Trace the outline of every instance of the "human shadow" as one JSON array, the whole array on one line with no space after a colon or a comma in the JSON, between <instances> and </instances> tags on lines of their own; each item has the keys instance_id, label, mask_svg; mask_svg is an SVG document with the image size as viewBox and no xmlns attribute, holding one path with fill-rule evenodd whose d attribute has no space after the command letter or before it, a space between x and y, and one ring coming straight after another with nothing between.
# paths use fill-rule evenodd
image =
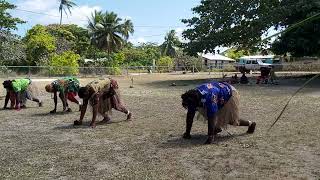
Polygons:
<instances>
[{"instance_id":1,"label":"human shadow","mask_svg":"<svg viewBox=\"0 0 320 180\"><path fill-rule=\"evenodd\" d=\"M207 78L203 79L189 80L170 80L158 81L154 81L146 84L149 86L158 87L158 88L169 87L174 87L187 86L196 85L212 81L214 80L219 81L219 79Z\"/></svg>"},{"instance_id":2,"label":"human shadow","mask_svg":"<svg viewBox=\"0 0 320 180\"><path fill-rule=\"evenodd\" d=\"M60 126L53 128L55 130L62 130L79 129L96 129L91 127L90 126L91 121L90 123L90 121L86 121L81 124L83 125L77 125L71 124ZM102 122L101 121L96 123L96 127L100 127L103 126L101 127L107 126L112 124L116 124L124 122L131 122L129 121L114 121L106 122L108 123Z\"/></svg>"},{"instance_id":3,"label":"human shadow","mask_svg":"<svg viewBox=\"0 0 320 180\"><path fill-rule=\"evenodd\" d=\"M39 117L54 116L61 116L73 113L75 112L67 112L59 111L61 112L52 113L48 112L44 113L39 113L31 115L32 116Z\"/></svg>"},{"instance_id":4,"label":"human shadow","mask_svg":"<svg viewBox=\"0 0 320 180\"><path fill-rule=\"evenodd\" d=\"M92 127L90 127L90 122L85 122L81 125L77 125L71 124L59 126L52 128L55 130L64 130L79 129L92 129Z\"/></svg>"},{"instance_id":5,"label":"human shadow","mask_svg":"<svg viewBox=\"0 0 320 180\"><path fill-rule=\"evenodd\" d=\"M248 77L248 78L251 83L247 85L248 86L258 86L266 88L270 88L275 89L273 88L290 87L300 87L308 80L315 76L313 75L300 75L296 76L286 76L282 77L282 76L276 78L277 84L260 85L256 85L256 77ZM229 79L218 78L214 78L210 77L212 78L193 79L173 80L166 80L154 81L146 84L149 86L152 86L156 88L165 88L169 87L174 88L180 88L186 86L194 86L212 81L225 81ZM309 87L316 89L320 89L320 77L318 77L308 84L308 88ZM233 86L246 86L246 85L241 84L237 83L239 84L233 84Z\"/></svg>"},{"instance_id":6,"label":"human shadow","mask_svg":"<svg viewBox=\"0 0 320 180\"><path fill-rule=\"evenodd\" d=\"M160 148L188 148L191 146L199 146L204 145L204 144L207 139L207 135L203 134L193 134L191 139L184 139L182 136L182 135L179 137L175 137L168 140L160 145ZM249 135L247 133L233 134L228 134L224 133L222 134L218 134L215 138L215 143L214 141L213 145L218 145L222 143L230 140L236 138L245 136Z\"/></svg>"}]
</instances>

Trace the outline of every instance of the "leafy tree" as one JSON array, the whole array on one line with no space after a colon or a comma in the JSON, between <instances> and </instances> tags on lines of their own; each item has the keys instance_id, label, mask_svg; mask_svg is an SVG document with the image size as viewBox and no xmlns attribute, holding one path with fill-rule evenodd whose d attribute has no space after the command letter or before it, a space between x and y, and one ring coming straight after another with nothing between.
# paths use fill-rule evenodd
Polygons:
<instances>
[{"instance_id":1,"label":"leafy tree","mask_svg":"<svg viewBox=\"0 0 320 180\"><path fill-rule=\"evenodd\" d=\"M65 51L67 52L64 52L60 55L54 54L51 59L50 64L53 68L51 70L51 74L60 75L77 75L79 71L79 67L78 60L80 59L80 55L73 53L75 52L69 51Z\"/></svg>"},{"instance_id":2,"label":"leafy tree","mask_svg":"<svg viewBox=\"0 0 320 180\"><path fill-rule=\"evenodd\" d=\"M70 51L70 50L74 51L78 54L85 56L87 52L90 45L90 41L89 37L88 32L87 30L83 28L73 24L63 25L51 24L46 27L49 33L56 38L56 46L57 48L56 53L60 54L65 51Z\"/></svg>"},{"instance_id":3,"label":"leafy tree","mask_svg":"<svg viewBox=\"0 0 320 180\"><path fill-rule=\"evenodd\" d=\"M104 13L100 11L95 11L92 15L91 19L89 20L88 25L89 33L91 38L91 42L98 48L107 51L109 55L113 52L115 52L122 48L125 43L125 40L128 39L129 35L133 33L133 26L130 20L125 20L125 22L123 22L121 18L120 18L113 12L107 12L107 11Z\"/></svg>"},{"instance_id":4,"label":"leafy tree","mask_svg":"<svg viewBox=\"0 0 320 180\"><path fill-rule=\"evenodd\" d=\"M16 6L12 4L11 4L5 0L0 0L0 31L8 31L12 29L16 30L17 29L17 25L20 24L25 23L24 21L18 18L15 18L10 15L11 14L7 12L7 10L11 10L16 8Z\"/></svg>"},{"instance_id":5,"label":"leafy tree","mask_svg":"<svg viewBox=\"0 0 320 180\"><path fill-rule=\"evenodd\" d=\"M231 48L232 49L228 49L224 54L226 56L232 59L237 60L241 57L245 56L250 55L250 52L248 50Z\"/></svg>"},{"instance_id":6,"label":"leafy tree","mask_svg":"<svg viewBox=\"0 0 320 180\"><path fill-rule=\"evenodd\" d=\"M117 52L119 53L115 53L113 57L114 61L119 65L119 64L123 64L123 63L125 59L125 54L122 52Z\"/></svg>"},{"instance_id":7,"label":"leafy tree","mask_svg":"<svg viewBox=\"0 0 320 180\"><path fill-rule=\"evenodd\" d=\"M261 36L271 27L279 22L281 13L278 8L279 6L279 0L228 0L224 1L216 0L202 0L200 5L194 8L193 7L193 12L198 15L190 19L185 19L181 21L185 23L190 27L182 33L184 37L190 40L185 46L187 52L194 55L198 52L202 52L205 50L212 52L217 46L223 46L228 47L233 46L244 47L246 48L251 47L261 40Z\"/></svg>"},{"instance_id":8,"label":"leafy tree","mask_svg":"<svg viewBox=\"0 0 320 180\"><path fill-rule=\"evenodd\" d=\"M26 57L25 46L24 44L17 35L14 35L9 32L0 32L0 42L1 40L0 47L0 65L3 66L10 66L25 65L26 61Z\"/></svg>"},{"instance_id":9,"label":"leafy tree","mask_svg":"<svg viewBox=\"0 0 320 180\"><path fill-rule=\"evenodd\" d=\"M51 54L55 52L56 49L55 44L56 40L53 36L49 34L45 26L39 25L37 25L28 31L26 36L24 39L25 44L26 42L27 51L27 55L28 65L34 66L37 65L45 65L47 64Z\"/></svg>"},{"instance_id":10,"label":"leafy tree","mask_svg":"<svg viewBox=\"0 0 320 180\"><path fill-rule=\"evenodd\" d=\"M90 39L89 35L88 30L78 26L74 24L70 24L68 25L63 25L63 28L72 33L75 39L73 39L74 45L72 49L78 54L82 56L85 56L88 50L91 45L90 44Z\"/></svg>"},{"instance_id":11,"label":"leafy tree","mask_svg":"<svg viewBox=\"0 0 320 180\"><path fill-rule=\"evenodd\" d=\"M210 51L212 52L217 46L234 47L249 49L261 43L261 38L271 27L280 28L286 28L319 12L319 0L244 0L228 0L224 1L216 0L202 0L200 5L192 9L196 16L190 19L181 20L190 27L182 35L190 41L185 44L186 51L191 54L196 55L197 52ZM274 45L275 49L286 49L286 45L290 48L290 44L294 44L306 47L304 55L309 54L318 48L318 43L313 43L312 38L319 37L317 33L313 34L314 37L310 36L313 32L319 32L318 29L319 20L310 21L308 21L309 27L307 23L299 25L300 27L286 32ZM300 51L299 48L294 48L289 51ZM284 43L278 43L284 38Z\"/></svg>"},{"instance_id":12,"label":"leafy tree","mask_svg":"<svg viewBox=\"0 0 320 180\"><path fill-rule=\"evenodd\" d=\"M153 63L151 62L153 61L149 62L150 60L147 55L143 50L136 48L126 48L121 51L125 56L124 64L128 65L129 66L139 66L150 65Z\"/></svg>"},{"instance_id":13,"label":"leafy tree","mask_svg":"<svg viewBox=\"0 0 320 180\"><path fill-rule=\"evenodd\" d=\"M173 59L170 57L168 56L164 56L160 58L157 62L158 69L162 72L164 71L168 72L169 71L173 68Z\"/></svg>"},{"instance_id":14,"label":"leafy tree","mask_svg":"<svg viewBox=\"0 0 320 180\"><path fill-rule=\"evenodd\" d=\"M161 53L163 56L167 56L174 57L176 54L176 50L181 44L178 37L177 36L175 30L172 30L166 35L164 43L161 46Z\"/></svg>"},{"instance_id":15,"label":"leafy tree","mask_svg":"<svg viewBox=\"0 0 320 180\"><path fill-rule=\"evenodd\" d=\"M310 21L301 25L301 26L293 29L289 32L281 35L279 39L275 41L272 45L272 51L277 54L283 54L290 53L295 56L320 55L320 15L316 18L314 18ZM280 26L287 27L291 25L304 20L305 19L310 18L314 15L320 12L320 0L298 0L300 1L292 0L284 0L280 3L283 8L283 12L285 12L286 16L280 23Z\"/></svg>"},{"instance_id":16,"label":"leafy tree","mask_svg":"<svg viewBox=\"0 0 320 180\"><path fill-rule=\"evenodd\" d=\"M53 24L52 24L45 27L48 33L54 37L55 39L55 44L56 48L55 53L60 54L61 54L66 51L70 51L75 46L74 42L75 38L73 34L69 31L65 29L63 25Z\"/></svg>"},{"instance_id":17,"label":"leafy tree","mask_svg":"<svg viewBox=\"0 0 320 180\"><path fill-rule=\"evenodd\" d=\"M153 61L157 60L160 58L161 54L160 49L156 44L150 43L144 43L137 47L128 48L124 48L121 52L123 52L125 56L125 59L124 64L131 66L149 66L153 65Z\"/></svg>"},{"instance_id":18,"label":"leafy tree","mask_svg":"<svg viewBox=\"0 0 320 180\"><path fill-rule=\"evenodd\" d=\"M53 36L56 37L62 37L67 40L69 41L73 41L75 38L75 37L72 32L68 29L66 27L70 26L68 25L63 25L53 24L49 24L51 25L46 26L47 31Z\"/></svg>"},{"instance_id":19,"label":"leafy tree","mask_svg":"<svg viewBox=\"0 0 320 180\"><path fill-rule=\"evenodd\" d=\"M185 53L181 51L178 51L176 57L174 58L174 62L176 66L180 67L184 70L186 70L188 71L193 69L193 66L195 69L193 70L197 71L201 71L202 69L202 63L203 61L201 57L197 56L190 56Z\"/></svg>"},{"instance_id":20,"label":"leafy tree","mask_svg":"<svg viewBox=\"0 0 320 180\"><path fill-rule=\"evenodd\" d=\"M59 0L60 2L59 8L60 16L60 26L62 23L62 11L64 11L66 15L68 14L67 11L68 10L71 15L71 8L74 6L76 6L76 2L75 4L72 0Z\"/></svg>"}]
</instances>

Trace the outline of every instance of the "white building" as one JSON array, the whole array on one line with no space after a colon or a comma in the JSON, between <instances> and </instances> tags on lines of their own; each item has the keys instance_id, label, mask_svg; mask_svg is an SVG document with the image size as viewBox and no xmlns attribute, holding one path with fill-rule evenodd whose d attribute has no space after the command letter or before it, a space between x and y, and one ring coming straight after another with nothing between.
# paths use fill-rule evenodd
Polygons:
<instances>
[{"instance_id":1,"label":"white building","mask_svg":"<svg viewBox=\"0 0 320 180\"><path fill-rule=\"evenodd\" d=\"M210 53L204 54L204 53L200 56L203 58L203 62L204 66L208 67L221 69L225 67L225 65L232 64L236 62L235 60L224 56L223 55Z\"/></svg>"}]
</instances>

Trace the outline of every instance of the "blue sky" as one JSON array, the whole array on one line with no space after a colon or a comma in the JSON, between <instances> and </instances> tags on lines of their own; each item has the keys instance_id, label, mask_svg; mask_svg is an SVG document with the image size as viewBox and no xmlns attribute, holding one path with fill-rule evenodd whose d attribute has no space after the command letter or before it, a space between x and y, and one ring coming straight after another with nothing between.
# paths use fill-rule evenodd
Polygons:
<instances>
[{"instance_id":1,"label":"blue sky","mask_svg":"<svg viewBox=\"0 0 320 180\"><path fill-rule=\"evenodd\" d=\"M163 42L164 36L169 30L174 29L180 34L186 26L181 21L180 19L192 17L192 13L191 8L200 3L200 0L74 0L78 6L74 8L68 18L64 17L63 23L74 23L79 25L85 27L87 18L93 10L112 11L118 14L119 17L131 19L135 27L135 33L129 40L135 44L143 42L154 42L159 43ZM58 7L59 5L57 0L9 0L9 2L18 6L17 10L11 12L13 15L27 21L27 23L19 26L17 33L20 35L24 35L26 31L36 24L42 24L59 23L59 18ZM49 16L31 13L23 11L24 10L49 14L54 16Z\"/></svg>"}]
</instances>

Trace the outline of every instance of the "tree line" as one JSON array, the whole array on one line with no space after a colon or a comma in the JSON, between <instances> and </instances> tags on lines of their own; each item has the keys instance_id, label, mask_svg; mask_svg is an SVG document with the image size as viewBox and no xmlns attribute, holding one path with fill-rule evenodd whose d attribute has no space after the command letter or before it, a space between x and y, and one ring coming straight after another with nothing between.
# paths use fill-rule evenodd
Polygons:
<instances>
[{"instance_id":1,"label":"tree line","mask_svg":"<svg viewBox=\"0 0 320 180\"><path fill-rule=\"evenodd\" d=\"M62 24L63 12L71 14L76 3L71 0L60 0L59 10L60 16L59 24L37 25L28 30L24 37L12 34L12 30L16 30L19 24L26 23L21 19L13 17L8 11L17 7L5 0L0 0L0 65L11 66L68 66L72 67L87 66L113 67L117 69L121 66L152 66L155 61L158 66L172 66L176 64L186 67L195 66L201 66L201 58L198 57L198 53L207 52L214 52L218 46L233 47L224 53L235 60L241 56L261 52L271 51L276 54L283 55L290 54L294 56L320 56L320 2L316 0L230 0L223 1L217 0L202 0L199 5L192 9L196 17L182 20L188 27L183 33L183 37L188 41L184 43L180 42L174 30L169 31L165 37L164 42L160 45L153 43L143 43L135 46L127 40L134 32L134 26L131 20L119 18L116 13L105 11L94 11L88 19L86 28L73 24ZM283 29L291 30L277 36L276 41L262 41L262 37L271 27L279 31ZM86 64L84 59L94 59L93 63Z\"/></svg>"}]
</instances>

